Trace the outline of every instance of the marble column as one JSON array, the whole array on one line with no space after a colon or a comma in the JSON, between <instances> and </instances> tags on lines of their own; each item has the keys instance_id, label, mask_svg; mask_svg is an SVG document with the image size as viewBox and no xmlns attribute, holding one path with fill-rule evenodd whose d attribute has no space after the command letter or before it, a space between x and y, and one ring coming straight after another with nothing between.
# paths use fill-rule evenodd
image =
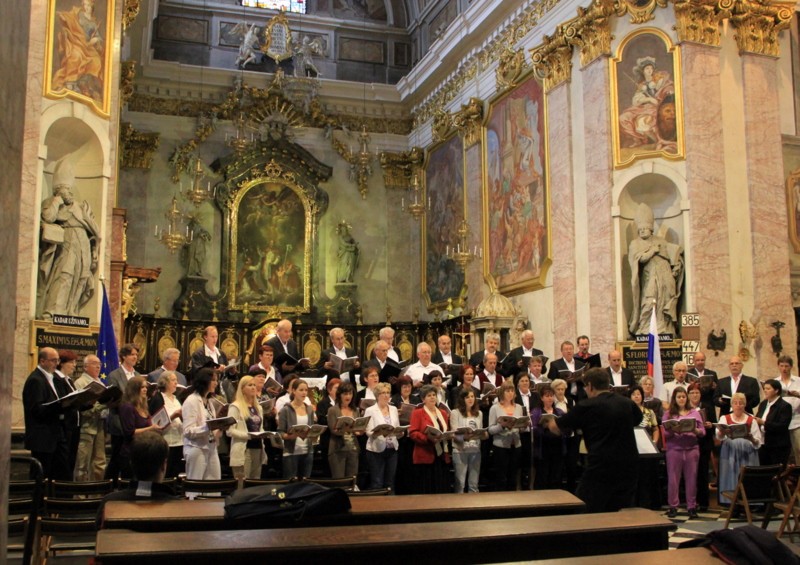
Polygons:
<instances>
[{"instance_id":1,"label":"marble column","mask_svg":"<svg viewBox=\"0 0 800 565\"><path fill-rule=\"evenodd\" d=\"M617 305L614 274L617 268L610 208L612 204L612 157L609 98L610 82L607 56L600 56L582 69L583 93L583 107L587 109L584 115L585 163L587 206L589 213L588 252L589 261L588 270L591 293L589 298L590 318L590 336L594 351L608 351L613 350L617 333L615 325Z\"/></svg>"},{"instance_id":2,"label":"marble column","mask_svg":"<svg viewBox=\"0 0 800 565\"><path fill-rule=\"evenodd\" d=\"M778 69L776 59L767 56L745 53L741 55L744 108L746 163L748 173L749 209L753 263L752 267L754 311L758 322L757 329L763 341L761 351L757 352L758 375L764 377L776 375L776 358L768 341L775 331L768 325L777 320L785 322L786 326L781 333L784 351L792 356L795 352L796 330L792 305L789 258L785 243L787 236L787 215L784 182L778 94Z\"/></svg>"},{"instance_id":3,"label":"marble column","mask_svg":"<svg viewBox=\"0 0 800 565\"><path fill-rule=\"evenodd\" d=\"M575 281L575 221L572 132L571 125L572 118L570 96L570 82L564 82L550 90L547 96L550 189L550 227L553 260L552 267L554 335L556 344L577 334L577 301Z\"/></svg>"},{"instance_id":4,"label":"marble column","mask_svg":"<svg viewBox=\"0 0 800 565\"><path fill-rule=\"evenodd\" d=\"M687 194L691 206L690 215L691 248L687 248L687 269L692 275L692 286L685 289L693 298L694 310L700 314L701 349L705 349L705 337L713 330L725 329L729 337L726 353L715 364L713 356L708 359L708 366L727 374L727 359L735 349L735 329L730 324L730 301L731 291L728 219L726 203L726 181L724 156L720 52L719 48L696 43L686 42L681 45Z\"/></svg>"}]
</instances>

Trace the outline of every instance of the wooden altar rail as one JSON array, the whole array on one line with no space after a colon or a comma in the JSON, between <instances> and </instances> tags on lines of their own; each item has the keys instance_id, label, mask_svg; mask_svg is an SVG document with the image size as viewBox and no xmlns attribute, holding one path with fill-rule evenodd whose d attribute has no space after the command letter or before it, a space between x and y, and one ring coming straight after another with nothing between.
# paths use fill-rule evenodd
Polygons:
<instances>
[{"instance_id":1,"label":"wooden altar rail","mask_svg":"<svg viewBox=\"0 0 800 565\"><path fill-rule=\"evenodd\" d=\"M491 563L668 549L668 532L677 528L671 521L651 510L632 509L614 513L588 514L450 522L352 526L336 526L264 530L237 530L145 533L107 529L100 530L97 536L96 561L105 565L146 563L152 565L186 562L198 565L256 559L326 562L332 559L362 562L378 560L383 564L440 563L444 560L456 563ZM507 493L510 500L518 493Z\"/></svg>"}]
</instances>

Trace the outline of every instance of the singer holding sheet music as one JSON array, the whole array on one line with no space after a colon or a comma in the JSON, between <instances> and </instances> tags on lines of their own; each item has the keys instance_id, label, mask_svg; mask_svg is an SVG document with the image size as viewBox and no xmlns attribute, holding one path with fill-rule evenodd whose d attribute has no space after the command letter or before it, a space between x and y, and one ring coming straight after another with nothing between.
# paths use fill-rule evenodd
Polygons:
<instances>
[{"instance_id":1,"label":"singer holding sheet music","mask_svg":"<svg viewBox=\"0 0 800 565\"><path fill-rule=\"evenodd\" d=\"M424 385L419 389L423 404L412 413L409 435L414 442L413 459L416 478L416 493L421 494L441 494L449 491L449 482L448 467L451 459L447 442L436 438L425 431L429 426L441 432L448 432L448 416L446 412L438 407L438 398L435 388L430 385Z\"/></svg>"},{"instance_id":2,"label":"singer holding sheet music","mask_svg":"<svg viewBox=\"0 0 800 565\"><path fill-rule=\"evenodd\" d=\"M169 447L168 463L165 477L176 477L184 471L182 425L182 408L180 400L175 395L178 384L178 377L176 371L166 370L159 374L157 384L159 391L150 400L148 405L150 413L154 415L163 407L170 418L171 423L164 433L164 438L167 442Z\"/></svg>"},{"instance_id":3,"label":"singer holding sheet music","mask_svg":"<svg viewBox=\"0 0 800 565\"><path fill-rule=\"evenodd\" d=\"M218 372L210 367L206 367L199 370L194 376L193 382L194 392L185 400L182 408L184 457L186 466L186 479L201 480L217 480L221 478L221 472L217 446L221 434L220 430L210 430L206 421L216 417L214 408L209 402L208 397L214 394L218 383Z\"/></svg>"},{"instance_id":4,"label":"singer holding sheet music","mask_svg":"<svg viewBox=\"0 0 800 565\"><path fill-rule=\"evenodd\" d=\"M721 443L718 486L719 500L720 504L727 506L730 502L721 495L722 492L735 490L738 480L740 468L744 465L753 466L759 466L758 449L762 442L762 435L755 417L745 412L747 398L744 393L737 392L732 395L730 402L732 413L720 416L719 423L728 425L739 424L745 424L749 430L748 436L734 439L721 428L717 427L716 436Z\"/></svg>"},{"instance_id":5,"label":"singer holding sheet music","mask_svg":"<svg viewBox=\"0 0 800 565\"><path fill-rule=\"evenodd\" d=\"M289 386L289 395L290 401L281 408L278 417L278 429L282 434L284 444L282 462L284 478L302 478L311 476L313 461L313 454L314 448L312 442L303 435L290 431L294 425L305 425L312 426L315 422L315 413L311 405L306 403L308 392L308 384L300 378L294 378Z\"/></svg>"},{"instance_id":6,"label":"singer holding sheet music","mask_svg":"<svg viewBox=\"0 0 800 565\"><path fill-rule=\"evenodd\" d=\"M355 476L358 474L360 448L356 438L356 433L349 431L342 431L337 428L337 419L344 416L355 419L361 416L355 400L354 387L350 382L342 382L336 389L336 397L335 404L328 409L326 416L326 420L330 434L327 455L332 478L336 479Z\"/></svg>"},{"instance_id":7,"label":"singer holding sheet music","mask_svg":"<svg viewBox=\"0 0 800 565\"><path fill-rule=\"evenodd\" d=\"M378 426L385 424L395 427L400 425L397 407L390 404L391 394L391 386L387 383L378 383L374 390L378 402L367 409L363 415L371 417L366 431L368 438L366 445L366 456L370 474L370 489L390 488L394 495L395 485L395 478L398 460L399 443L397 436L385 436L374 434L373 430Z\"/></svg>"},{"instance_id":8,"label":"singer holding sheet music","mask_svg":"<svg viewBox=\"0 0 800 565\"><path fill-rule=\"evenodd\" d=\"M516 389L513 382L505 382L497 389L497 396L498 402L492 405L489 413L488 430L493 439L493 482L495 491L514 491L517 487L517 482L521 447L520 430L512 424L499 424L498 419L503 416L523 417L523 406L516 403Z\"/></svg>"},{"instance_id":9,"label":"singer holding sheet music","mask_svg":"<svg viewBox=\"0 0 800 565\"><path fill-rule=\"evenodd\" d=\"M453 461L455 473L455 479L454 492L463 494L465 483L468 487L468 492L479 492L479 478L481 462L481 437L473 437L465 438L463 434L456 433L453 443ZM451 423L454 430L463 428L480 429L483 422L482 414L478 407L476 392L470 385L453 389L458 392L458 400L455 408L451 413Z\"/></svg>"},{"instance_id":10,"label":"singer holding sheet music","mask_svg":"<svg viewBox=\"0 0 800 565\"><path fill-rule=\"evenodd\" d=\"M239 488L243 488L245 479L261 479L262 466L267 463L267 457L264 447L263 438L251 438L250 433L257 434L264 431L263 424L264 419L263 412L258 400L258 392L254 378L250 376L244 376L239 381L234 401L229 406L227 415L234 418L237 423L227 429L226 433L231 440L229 455L231 468L234 476L239 482Z\"/></svg>"},{"instance_id":11,"label":"singer holding sheet music","mask_svg":"<svg viewBox=\"0 0 800 565\"><path fill-rule=\"evenodd\" d=\"M164 429L152 422L147 402L148 386L146 377L140 375L129 380L123 395L119 408L119 413L122 430L123 442L121 452L121 471L122 477L127 479L132 478L132 469L130 463L130 448L135 435L148 431L160 432Z\"/></svg>"},{"instance_id":12,"label":"singer holding sheet music","mask_svg":"<svg viewBox=\"0 0 800 565\"><path fill-rule=\"evenodd\" d=\"M666 461L668 484L668 500L669 508L667 516L671 518L676 517L679 504L679 488L682 476L684 480L686 501L689 519L697 519L697 503L696 499L697 485L697 472L700 453L699 449L698 438L705 436L705 429L702 415L690 405L686 389L682 386L677 386L674 390L662 425L664 429L664 441L666 448ZM693 420L693 426L691 430L682 431L679 427L682 420Z\"/></svg>"}]
</instances>

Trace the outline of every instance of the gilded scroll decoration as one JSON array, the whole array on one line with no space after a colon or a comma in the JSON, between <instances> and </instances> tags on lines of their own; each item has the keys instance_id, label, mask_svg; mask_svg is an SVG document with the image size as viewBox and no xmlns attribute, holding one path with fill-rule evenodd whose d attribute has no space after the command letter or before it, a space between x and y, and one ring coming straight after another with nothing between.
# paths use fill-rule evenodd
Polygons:
<instances>
[{"instance_id":1,"label":"gilded scroll decoration","mask_svg":"<svg viewBox=\"0 0 800 565\"><path fill-rule=\"evenodd\" d=\"M610 16L615 12L611 0L595 0L586 8L579 7L577 17L561 26L560 30L566 41L580 49L581 66L584 67L599 57L610 54L611 48Z\"/></svg>"},{"instance_id":2,"label":"gilded scroll decoration","mask_svg":"<svg viewBox=\"0 0 800 565\"><path fill-rule=\"evenodd\" d=\"M794 9L794 4L784 3L773 3L768 0L739 0L734 3L730 13L730 20L736 31L734 35L740 53L751 53L779 57L779 45L778 36L779 32L789 27Z\"/></svg>"},{"instance_id":3,"label":"gilded scroll decoration","mask_svg":"<svg viewBox=\"0 0 800 565\"><path fill-rule=\"evenodd\" d=\"M128 29L135 20L139 13L140 9L140 0L125 0L123 8L123 29Z\"/></svg>"},{"instance_id":4,"label":"gilded scroll decoration","mask_svg":"<svg viewBox=\"0 0 800 565\"><path fill-rule=\"evenodd\" d=\"M664 8L668 6L668 0L614 0L614 9L617 16L622 17L627 13L630 14L630 23L635 24L641 24L654 19L654 12L657 7Z\"/></svg>"},{"instance_id":5,"label":"gilded scroll decoration","mask_svg":"<svg viewBox=\"0 0 800 565\"><path fill-rule=\"evenodd\" d=\"M153 154L160 144L160 133L156 132L148 133L136 131L130 123L122 123L120 127L120 163L123 168L130 168L151 169Z\"/></svg>"},{"instance_id":6,"label":"gilded scroll decoration","mask_svg":"<svg viewBox=\"0 0 800 565\"><path fill-rule=\"evenodd\" d=\"M718 9L718 0L674 0L674 10L676 22L675 27L680 41L687 41L717 47L720 43L720 26L724 13Z\"/></svg>"},{"instance_id":7,"label":"gilded scroll decoration","mask_svg":"<svg viewBox=\"0 0 800 565\"><path fill-rule=\"evenodd\" d=\"M119 88L120 103L119 101L121 107L127 104L134 92L133 84L136 73L136 61L122 61L120 69L120 90Z\"/></svg>"},{"instance_id":8,"label":"gilded scroll decoration","mask_svg":"<svg viewBox=\"0 0 800 565\"><path fill-rule=\"evenodd\" d=\"M475 97L471 97L467 104L462 105L460 111L456 112L452 115L452 123L455 128L464 139L464 148L466 149L479 142L481 138L481 126L484 115L484 105L482 100Z\"/></svg>"},{"instance_id":9,"label":"gilded scroll decoration","mask_svg":"<svg viewBox=\"0 0 800 565\"><path fill-rule=\"evenodd\" d=\"M535 75L544 82L544 88L546 93L557 86L570 80L572 65L572 47L567 41L563 34L559 33L552 36L543 35L543 44L530 50Z\"/></svg>"},{"instance_id":10,"label":"gilded scroll decoration","mask_svg":"<svg viewBox=\"0 0 800 565\"><path fill-rule=\"evenodd\" d=\"M496 89L500 91L513 88L519 84L520 79L528 72L529 68L525 59L523 50L515 50L507 45L500 56L499 62L496 71Z\"/></svg>"},{"instance_id":11,"label":"gilded scroll decoration","mask_svg":"<svg viewBox=\"0 0 800 565\"><path fill-rule=\"evenodd\" d=\"M434 142L440 142L450 136L454 128L452 121L452 115L442 109L438 109L434 114L431 129Z\"/></svg>"},{"instance_id":12,"label":"gilded scroll decoration","mask_svg":"<svg viewBox=\"0 0 800 565\"><path fill-rule=\"evenodd\" d=\"M380 155L380 162L383 172L384 184L387 189L408 189L412 181L414 170L422 165L424 158L424 150L419 147L414 147L407 151L399 153L383 152Z\"/></svg>"}]
</instances>

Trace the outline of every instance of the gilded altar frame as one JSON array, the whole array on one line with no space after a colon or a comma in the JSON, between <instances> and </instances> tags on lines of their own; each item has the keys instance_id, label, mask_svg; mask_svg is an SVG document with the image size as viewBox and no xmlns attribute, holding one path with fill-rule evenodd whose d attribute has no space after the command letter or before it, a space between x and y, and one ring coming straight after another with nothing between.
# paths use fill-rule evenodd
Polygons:
<instances>
[{"instance_id":1,"label":"gilded altar frame","mask_svg":"<svg viewBox=\"0 0 800 565\"><path fill-rule=\"evenodd\" d=\"M252 178L242 184L233 199L230 209L230 224L231 252L229 256L229 309L276 313L280 312L297 314L310 312L310 288L312 257L314 241L315 204L295 180L291 172L281 174L280 166L273 161L265 169L264 175ZM253 215L264 211L268 211L262 218ZM297 272L298 264L302 265L302 272ZM302 217L302 226L297 226L297 222ZM298 252L298 245L302 243L302 251ZM250 205L256 200L258 205ZM263 219L263 224L255 223Z\"/></svg>"},{"instance_id":2,"label":"gilded altar frame","mask_svg":"<svg viewBox=\"0 0 800 565\"><path fill-rule=\"evenodd\" d=\"M518 80L513 88L502 91L489 102L489 109L482 131L483 189L483 276L490 288L508 296L544 288L548 270L552 262L550 203L550 177L547 117L547 99L543 87L530 71Z\"/></svg>"},{"instance_id":3,"label":"gilded altar frame","mask_svg":"<svg viewBox=\"0 0 800 565\"><path fill-rule=\"evenodd\" d=\"M611 122L614 169L627 168L639 159L662 158L670 160L683 160L685 156L682 96L680 47L672 42L671 38L660 29L647 27L632 32L621 41L614 57L609 60L611 95ZM651 60L651 77L647 81L643 73L647 60Z\"/></svg>"},{"instance_id":4,"label":"gilded altar frame","mask_svg":"<svg viewBox=\"0 0 800 565\"><path fill-rule=\"evenodd\" d=\"M45 60L43 88L45 97L52 99L71 99L87 106L95 113L104 118L110 118L110 105L112 58L115 43L114 28L115 0L92 0L94 11L92 16L96 24L96 28L87 39L86 30L81 24L80 13L83 6L83 0L48 0L45 49ZM103 53L97 53L97 45L103 45ZM71 53L71 58L64 56L65 51ZM81 69L83 74L76 76L77 69Z\"/></svg>"}]
</instances>

